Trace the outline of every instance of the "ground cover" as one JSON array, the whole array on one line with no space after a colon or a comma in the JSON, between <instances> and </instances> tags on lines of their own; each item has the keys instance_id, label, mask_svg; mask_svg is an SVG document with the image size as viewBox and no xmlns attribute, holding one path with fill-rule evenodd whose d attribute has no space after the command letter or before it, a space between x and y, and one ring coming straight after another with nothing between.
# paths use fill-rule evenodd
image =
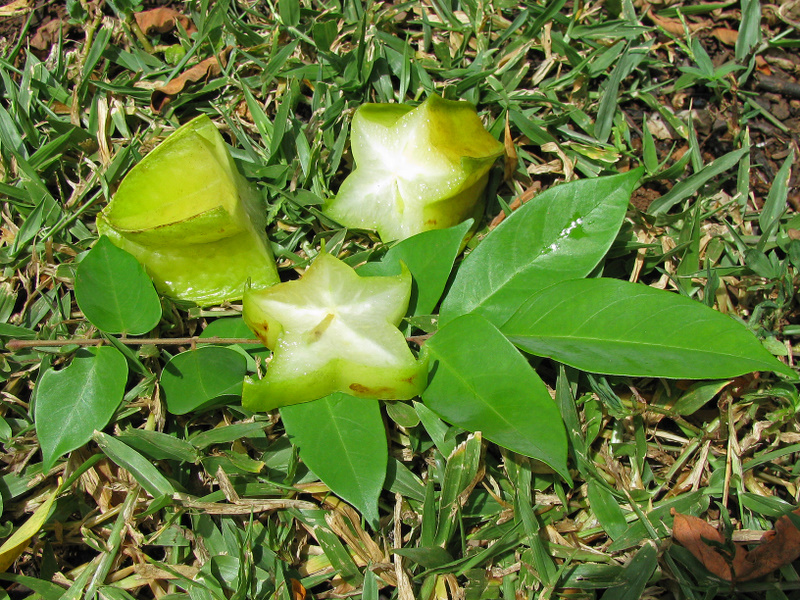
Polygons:
<instances>
[{"instance_id":1,"label":"ground cover","mask_svg":"<svg viewBox=\"0 0 800 600\"><path fill-rule=\"evenodd\" d=\"M594 375L527 355L555 400L569 442L566 473L448 423L420 400L384 403L373 418L389 439L384 479L375 511L361 512L335 496L298 454L303 422L315 418L313 402L286 413L253 414L241 407L237 385L269 358L239 321L240 303L206 307L151 296L117 331L82 302L77 269L97 240L95 221L128 171L171 132L200 114L210 117L229 145L237 167L256 189L282 280L297 279L322 248L354 266L393 252L374 233L344 229L321 212L353 167L348 132L354 110L367 101L419 103L432 94L469 101L506 152L489 174L487 203L465 252L471 253L501 222L543 192L572 181L642 170L621 228L592 274L666 290L740 320L783 364L794 367L800 323L795 295L800 258L800 197L796 182L800 112L798 2L528 2L192 2L158 5L124 0L48 4L22 0L0 7L0 194L2 198L0 309L0 438L2 453L0 538L18 535L0 548L4 597L17 598L457 598L791 598L798 590L796 518L800 477L800 395L791 378L767 371L719 381ZM110 289L145 275L101 245ZM408 333L416 349L436 323L416 316ZM655 345L681 324L645 322ZM199 337L241 338L238 351L205 344ZM758 572L742 566L748 557L763 565ZM755 545L775 525L772 544ZM187 391L176 372L199 384ZM720 529L719 542L700 522Z\"/></svg>"}]
</instances>

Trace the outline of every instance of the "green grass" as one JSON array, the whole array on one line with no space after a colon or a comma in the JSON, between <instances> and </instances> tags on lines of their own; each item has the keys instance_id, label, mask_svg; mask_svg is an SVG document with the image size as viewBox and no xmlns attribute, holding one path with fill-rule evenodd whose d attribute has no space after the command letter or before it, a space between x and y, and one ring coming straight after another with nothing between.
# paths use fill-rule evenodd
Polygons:
<instances>
[{"instance_id":1,"label":"green grass","mask_svg":"<svg viewBox=\"0 0 800 600\"><path fill-rule=\"evenodd\" d=\"M646 166L646 177L601 271L605 275L670 289L743 319L774 353L793 365L800 328L795 297L800 251L792 186L798 175L783 171L800 107L754 87L763 71L792 80L781 61L800 45L797 31L780 19L758 20L758 2L720 3L712 13L686 2L648 15L630 1L599 4L450 1L361 4L353 1L191 2L177 6L198 29L143 36L128 0L115 0L95 15L95 4L68 3L75 28L44 53L33 53L22 36L0 41L0 187L2 226L0 299L2 464L0 536L7 537L64 480L54 513L5 576L0 598L291 598L292 581L299 581L316 598L558 598L791 598L800 586L797 564L735 589L709 575L685 549L670 542L670 508L718 523L731 520L735 540L769 528L778 516L797 504L800 478L800 396L796 386L766 374L721 384L595 377L545 362L538 370L553 391L571 438L572 487L538 463L449 426L419 404L403 403L386 407L391 469L381 498L379 530L370 529L354 510L331 496L300 462L275 412L251 418L236 405L177 417L167 413L155 381L175 347L143 346L131 355L136 367L111 425L44 474L33 419L37 380L48 370L67 366L77 346L11 349L8 340L99 337L76 307L72 283L76 264L96 240L94 219L132 165L179 125L199 114L209 114L229 141L241 171L258 186L269 217L269 233L284 279L305 268L324 242L329 252L358 261L380 246L370 234L343 230L318 211L350 170L349 119L362 102L419 102L431 93L475 103L489 131L515 151L491 172L486 213L477 237L522 194L562 182ZM237 305L201 310L163 301L164 316L153 337L193 337L218 316L238 313ZM151 90L212 55L225 57L220 72L190 84L157 114L151 107ZM711 36L713 26L740 30L735 48ZM445 548L431 550L439 535L450 539ZM173 497L172 481L187 491ZM786 104L790 117L772 114Z\"/></svg>"}]
</instances>

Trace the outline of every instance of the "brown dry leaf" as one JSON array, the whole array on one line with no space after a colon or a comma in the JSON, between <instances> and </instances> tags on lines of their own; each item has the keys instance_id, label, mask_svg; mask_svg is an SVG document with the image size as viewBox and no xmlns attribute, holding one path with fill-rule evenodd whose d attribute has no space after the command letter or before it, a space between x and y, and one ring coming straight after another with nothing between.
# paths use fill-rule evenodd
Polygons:
<instances>
[{"instance_id":1,"label":"brown dry leaf","mask_svg":"<svg viewBox=\"0 0 800 600\"><path fill-rule=\"evenodd\" d=\"M30 46L39 51L49 51L53 46L57 44L60 35L66 35L72 27L68 22L54 19L42 25L38 28L35 34L30 41Z\"/></svg>"},{"instance_id":2,"label":"brown dry leaf","mask_svg":"<svg viewBox=\"0 0 800 600\"><path fill-rule=\"evenodd\" d=\"M763 56L759 55L756 58L756 70L760 72L760 73L764 75L771 76L772 74L772 69Z\"/></svg>"},{"instance_id":3,"label":"brown dry leaf","mask_svg":"<svg viewBox=\"0 0 800 600\"><path fill-rule=\"evenodd\" d=\"M674 139L677 135L664 119L658 113L654 113L647 117L646 123L645 125L650 133L655 139L662 140Z\"/></svg>"},{"instance_id":4,"label":"brown dry leaf","mask_svg":"<svg viewBox=\"0 0 800 600\"><path fill-rule=\"evenodd\" d=\"M737 570L737 581L744 581L760 577L769 573L800 558L800 531L788 516L784 515L778 519L773 530L764 534L758 547L746 554L746 569L742 571ZM792 513L800 518L800 508Z\"/></svg>"},{"instance_id":5,"label":"brown dry leaf","mask_svg":"<svg viewBox=\"0 0 800 600\"><path fill-rule=\"evenodd\" d=\"M188 69L165 85L159 87L154 90L151 96L151 108L154 112L159 113L164 109L171 99L173 97L183 91L187 84L196 82L209 77L217 75L221 72L220 57L210 57L195 65Z\"/></svg>"},{"instance_id":6,"label":"brown dry leaf","mask_svg":"<svg viewBox=\"0 0 800 600\"><path fill-rule=\"evenodd\" d=\"M788 516L783 516L778 519L773 530L763 534L759 546L749 552L742 544L735 544L735 553L731 560L727 560L718 550L707 543L707 541L724 543L725 540L719 531L703 520L695 517L673 512L674 517L673 530L673 538L691 552L710 572L724 580L741 582L751 580L768 574L800 558L800 531ZM800 516L800 509L796 509L793 514Z\"/></svg>"},{"instance_id":7,"label":"brown dry leaf","mask_svg":"<svg viewBox=\"0 0 800 600\"><path fill-rule=\"evenodd\" d=\"M509 208L513 211L532 198L541 190L542 185L540 181L535 181L532 185L510 203ZM498 215L494 217L489 226L490 231L496 227L506 218L506 213L502 210Z\"/></svg>"},{"instance_id":8,"label":"brown dry leaf","mask_svg":"<svg viewBox=\"0 0 800 600\"><path fill-rule=\"evenodd\" d=\"M509 119L509 113L506 112L504 139L505 154L504 159L504 180L506 181L510 180L516 168L518 160L518 155L514 145L513 138L510 130Z\"/></svg>"},{"instance_id":9,"label":"brown dry leaf","mask_svg":"<svg viewBox=\"0 0 800 600\"><path fill-rule=\"evenodd\" d=\"M10 246L13 242L16 236L16 232L6 227L2 227L0 230L0 246ZM789 230L789 235L791 239L796 239L791 237L793 231L797 231L800 235L800 231L796 230Z\"/></svg>"},{"instance_id":10,"label":"brown dry leaf","mask_svg":"<svg viewBox=\"0 0 800 600\"><path fill-rule=\"evenodd\" d=\"M715 28L711 34L718 39L722 43L730 46L734 46L738 38L738 31L727 28Z\"/></svg>"},{"instance_id":11,"label":"brown dry leaf","mask_svg":"<svg viewBox=\"0 0 800 600\"><path fill-rule=\"evenodd\" d=\"M192 21L187 16L180 13L173 9L167 8L158 8L140 12L134 14L137 23L142 32L148 35L156 33L165 33L175 28L177 22L190 34L197 31Z\"/></svg>"},{"instance_id":12,"label":"brown dry leaf","mask_svg":"<svg viewBox=\"0 0 800 600\"><path fill-rule=\"evenodd\" d=\"M684 27L682 22L678 19L664 18L658 16L651 11L648 11L647 16L654 24L662 28L673 36L680 37L684 36ZM690 33L694 33L706 26L704 24L687 22L687 26Z\"/></svg>"},{"instance_id":13,"label":"brown dry leaf","mask_svg":"<svg viewBox=\"0 0 800 600\"><path fill-rule=\"evenodd\" d=\"M735 571L740 571L736 566L743 564L746 550L737 545L734 557L729 561L715 548L709 545L705 540L721 543L726 541L717 529L713 527L705 521L700 518L673 512L674 519L673 526L673 538L692 553L711 573L724 580L733 581L729 562L734 565Z\"/></svg>"},{"instance_id":14,"label":"brown dry leaf","mask_svg":"<svg viewBox=\"0 0 800 600\"><path fill-rule=\"evenodd\" d=\"M290 578L292 590L292 596L293 600L305 600L307 594L306 590L302 584L297 580L292 578L291 580Z\"/></svg>"}]
</instances>

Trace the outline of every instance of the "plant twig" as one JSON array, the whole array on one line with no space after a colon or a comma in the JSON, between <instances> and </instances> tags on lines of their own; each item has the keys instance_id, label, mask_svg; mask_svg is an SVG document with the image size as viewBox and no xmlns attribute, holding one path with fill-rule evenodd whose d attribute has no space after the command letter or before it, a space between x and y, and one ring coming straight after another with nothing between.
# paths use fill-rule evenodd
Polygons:
<instances>
[{"instance_id":1,"label":"plant twig","mask_svg":"<svg viewBox=\"0 0 800 600\"><path fill-rule=\"evenodd\" d=\"M757 89L780 94L792 98L800 98L800 85L791 81L772 76L758 75L756 79L757 81Z\"/></svg>"},{"instance_id":2,"label":"plant twig","mask_svg":"<svg viewBox=\"0 0 800 600\"><path fill-rule=\"evenodd\" d=\"M406 341L414 343L421 346L434 334L431 333L421 334L423 335L412 336L406 337Z\"/></svg>"},{"instance_id":3,"label":"plant twig","mask_svg":"<svg viewBox=\"0 0 800 600\"><path fill-rule=\"evenodd\" d=\"M133 345L178 346L187 345L195 346L199 343L206 344L220 344L224 345L235 344L259 344L260 340L252 338L240 338L206 337L192 336L194 337L164 338L117 338L118 342L127 345ZM6 349L12 351L31 348L46 347L61 347L74 345L79 346L94 346L108 344L107 340L103 338L94 338L88 339L81 339L30 340L18 339L10 339L5 345ZM433 334L406 337L407 341L422 344Z\"/></svg>"},{"instance_id":4,"label":"plant twig","mask_svg":"<svg viewBox=\"0 0 800 600\"><path fill-rule=\"evenodd\" d=\"M221 344L247 344L260 343L257 339L249 338L232 338L212 337L202 338L198 336L178 338L117 338L119 342L126 345L149 345L166 346L193 345L198 343ZM110 342L102 338L92 339L69 339L47 340L31 340L11 339L5 344L6 349L13 351L27 348L42 347L60 347L72 345L85 346L103 345Z\"/></svg>"}]
</instances>

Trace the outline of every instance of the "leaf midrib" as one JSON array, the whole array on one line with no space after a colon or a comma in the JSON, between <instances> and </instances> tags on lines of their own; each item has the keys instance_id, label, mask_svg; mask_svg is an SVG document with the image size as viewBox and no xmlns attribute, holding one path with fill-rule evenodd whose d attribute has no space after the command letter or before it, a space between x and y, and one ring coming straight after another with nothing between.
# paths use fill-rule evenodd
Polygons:
<instances>
[{"instance_id":1,"label":"leaf midrib","mask_svg":"<svg viewBox=\"0 0 800 600\"><path fill-rule=\"evenodd\" d=\"M727 357L734 358L738 360L745 360L760 364L769 364L759 359L723 352L717 352L689 347L669 345L642 341L640 342L625 340L611 340L607 338L602 338L586 336L528 335L522 335L506 334L507 338L513 343L517 340L569 340L578 342L593 343L597 345L623 345L637 348L642 347L657 349L670 349L696 353L702 355Z\"/></svg>"}]
</instances>

